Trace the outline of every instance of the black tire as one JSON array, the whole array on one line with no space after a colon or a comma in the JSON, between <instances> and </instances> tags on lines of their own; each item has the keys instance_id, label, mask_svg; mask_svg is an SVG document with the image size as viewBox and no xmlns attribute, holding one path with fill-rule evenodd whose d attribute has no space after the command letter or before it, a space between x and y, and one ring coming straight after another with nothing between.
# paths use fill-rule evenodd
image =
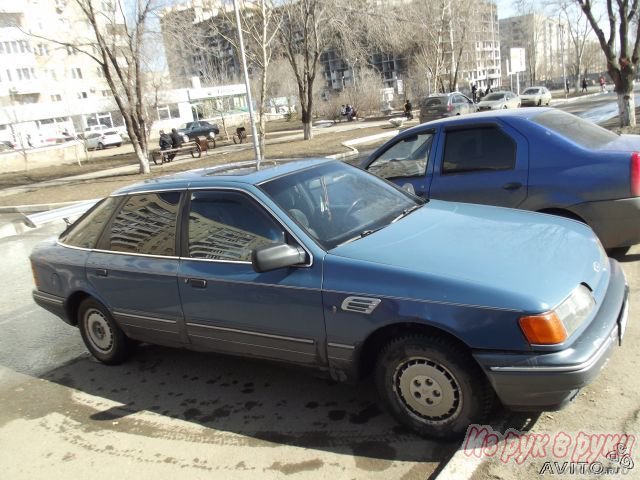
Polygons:
<instances>
[{"instance_id":1,"label":"black tire","mask_svg":"<svg viewBox=\"0 0 640 480\"><path fill-rule=\"evenodd\" d=\"M114 146L119 147L121 147L122 144L120 143L118 143Z\"/></svg>"},{"instance_id":2,"label":"black tire","mask_svg":"<svg viewBox=\"0 0 640 480\"><path fill-rule=\"evenodd\" d=\"M98 143L97 148L99 150L100 150L104 149L104 145L102 143Z\"/></svg>"},{"instance_id":3,"label":"black tire","mask_svg":"<svg viewBox=\"0 0 640 480\"><path fill-rule=\"evenodd\" d=\"M155 165L158 165L159 159L161 159L161 154L155 155L157 154L152 154L151 156L152 160Z\"/></svg>"},{"instance_id":4,"label":"black tire","mask_svg":"<svg viewBox=\"0 0 640 480\"><path fill-rule=\"evenodd\" d=\"M537 105L537 106L541 106L542 102L541 98L540 100L539 98Z\"/></svg>"},{"instance_id":5,"label":"black tire","mask_svg":"<svg viewBox=\"0 0 640 480\"><path fill-rule=\"evenodd\" d=\"M421 435L438 438L456 438L464 434L471 423L482 423L490 410L493 400L493 393L483 373L466 349L443 337L422 335L408 335L396 338L386 345L376 362L376 386L385 406L398 421Z\"/></svg>"},{"instance_id":6,"label":"black tire","mask_svg":"<svg viewBox=\"0 0 640 480\"><path fill-rule=\"evenodd\" d=\"M82 338L88 350L96 359L105 364L116 365L124 362L131 354L133 345L116 323L108 310L104 305L92 298L87 298L80 305L78 311L78 324Z\"/></svg>"}]
</instances>

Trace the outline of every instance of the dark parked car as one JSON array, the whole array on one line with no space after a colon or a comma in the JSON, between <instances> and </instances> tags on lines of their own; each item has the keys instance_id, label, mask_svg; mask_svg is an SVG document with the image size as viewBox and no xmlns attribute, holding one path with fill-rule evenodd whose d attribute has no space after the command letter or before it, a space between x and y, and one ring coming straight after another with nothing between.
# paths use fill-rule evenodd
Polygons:
<instances>
[{"instance_id":1,"label":"dark parked car","mask_svg":"<svg viewBox=\"0 0 640 480\"><path fill-rule=\"evenodd\" d=\"M555 109L544 108L480 113L472 116L432 122L406 130L386 143L363 162L362 168L401 185L408 185L419 197L495 205L555 214L587 223L596 233L606 248L621 247L619 253L640 241L640 136L616 134L578 117Z\"/></svg>"},{"instance_id":2,"label":"dark parked car","mask_svg":"<svg viewBox=\"0 0 640 480\"><path fill-rule=\"evenodd\" d=\"M420 122L422 123L436 119L476 112L477 108L473 101L461 93L457 92L429 96L422 101L420 108Z\"/></svg>"},{"instance_id":3,"label":"dark parked car","mask_svg":"<svg viewBox=\"0 0 640 480\"><path fill-rule=\"evenodd\" d=\"M196 121L192 122L188 122L180 126L177 132L184 136L188 137L189 140L193 140L197 137L207 137L214 136L219 134L219 127L215 124L211 124L206 121Z\"/></svg>"},{"instance_id":4,"label":"dark parked car","mask_svg":"<svg viewBox=\"0 0 640 480\"><path fill-rule=\"evenodd\" d=\"M125 361L137 341L282 361L323 371L337 381L355 381L372 373L383 402L399 421L423 434L444 437L462 435L469 424L483 421L495 396L512 409L560 409L597 375L624 334L627 315L627 289L624 275L616 260L609 260L591 229L580 223L553 216L486 206L422 200L386 181L354 167L335 161L316 160L282 164L256 172L254 167L206 169L156 179L117 191L94 207L61 235L38 246L30 255L36 284L34 301L78 328L89 351L99 360L110 365Z\"/></svg>"}]
</instances>

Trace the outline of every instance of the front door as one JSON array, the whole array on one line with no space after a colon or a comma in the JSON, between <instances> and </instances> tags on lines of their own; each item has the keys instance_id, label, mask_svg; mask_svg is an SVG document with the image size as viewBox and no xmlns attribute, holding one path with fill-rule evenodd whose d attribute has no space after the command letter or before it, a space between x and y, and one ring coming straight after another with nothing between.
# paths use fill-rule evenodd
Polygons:
<instances>
[{"instance_id":1,"label":"front door","mask_svg":"<svg viewBox=\"0 0 640 480\"><path fill-rule=\"evenodd\" d=\"M183 249L179 272L179 285L189 341L195 345L214 350L252 356L265 357L301 364L316 364L322 362L325 333L321 291L321 261L313 261L309 253L306 264L262 273L254 272L251 262L251 253L253 249L275 243L297 243L284 227L252 196L237 190L197 190L190 192L188 219L183 224Z\"/></svg>"}]
</instances>

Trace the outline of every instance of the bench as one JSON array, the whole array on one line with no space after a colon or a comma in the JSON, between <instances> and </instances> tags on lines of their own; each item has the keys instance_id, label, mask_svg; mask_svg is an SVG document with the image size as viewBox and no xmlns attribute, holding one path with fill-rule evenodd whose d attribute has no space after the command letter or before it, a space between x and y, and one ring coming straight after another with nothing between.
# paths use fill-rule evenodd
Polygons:
<instances>
[{"instance_id":1,"label":"bench","mask_svg":"<svg viewBox=\"0 0 640 480\"><path fill-rule=\"evenodd\" d=\"M169 156L171 153L177 155L181 153L190 153L193 158L200 158L202 153L201 145L197 142L193 141L194 142L187 142L179 147L166 149L165 150L155 149L150 152L150 158L155 165L162 164L170 161Z\"/></svg>"}]
</instances>

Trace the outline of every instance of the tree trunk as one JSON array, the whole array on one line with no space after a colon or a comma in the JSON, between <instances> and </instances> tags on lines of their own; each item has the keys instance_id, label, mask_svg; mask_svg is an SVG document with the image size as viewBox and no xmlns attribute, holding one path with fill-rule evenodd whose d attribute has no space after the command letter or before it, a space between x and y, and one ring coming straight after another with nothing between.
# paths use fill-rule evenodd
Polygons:
<instances>
[{"instance_id":1,"label":"tree trunk","mask_svg":"<svg viewBox=\"0 0 640 480\"><path fill-rule=\"evenodd\" d=\"M633 90L632 92L619 94L617 95L620 123L620 127L631 126L636 126L635 103Z\"/></svg>"},{"instance_id":2,"label":"tree trunk","mask_svg":"<svg viewBox=\"0 0 640 480\"><path fill-rule=\"evenodd\" d=\"M312 126L312 122L310 116L308 116L309 118L305 121L304 117L306 116L303 113L303 124L304 138L305 140L309 140L313 138Z\"/></svg>"},{"instance_id":3,"label":"tree trunk","mask_svg":"<svg viewBox=\"0 0 640 480\"><path fill-rule=\"evenodd\" d=\"M139 163L139 173L144 174L149 174L150 172L149 161L145 151L141 147L137 140L132 139L132 144L137 158Z\"/></svg>"}]
</instances>

